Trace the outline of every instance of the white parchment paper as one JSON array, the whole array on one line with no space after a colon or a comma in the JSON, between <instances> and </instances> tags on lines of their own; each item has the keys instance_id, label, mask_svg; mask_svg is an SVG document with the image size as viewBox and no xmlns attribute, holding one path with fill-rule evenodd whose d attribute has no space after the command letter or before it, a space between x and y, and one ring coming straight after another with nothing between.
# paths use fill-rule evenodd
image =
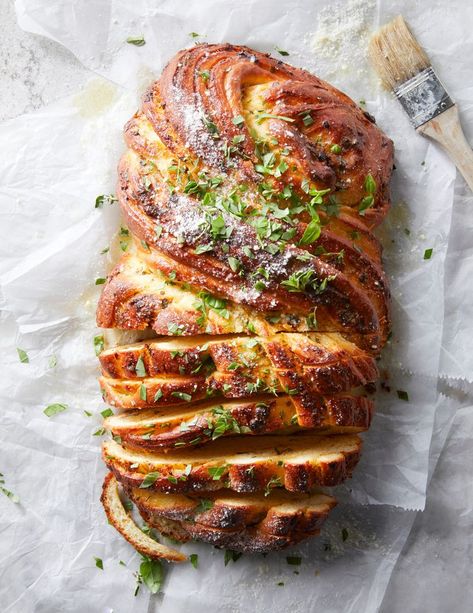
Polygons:
<instances>
[{"instance_id":1,"label":"white parchment paper","mask_svg":"<svg viewBox=\"0 0 473 613\"><path fill-rule=\"evenodd\" d=\"M439 370L444 312L445 261L453 200L454 168L440 150L414 134L395 101L381 91L359 52L360 65L354 66L341 57L317 56L318 24L335 33L348 3L353 11L364 3L354 1L330 6L330 15L323 0L290 2L201 0L191 2L111 1L84 3L71 0L17 0L17 10L22 27L57 40L73 51L84 65L108 79L93 78L84 91L49 108L4 124L0 130L3 157L0 161L2 244L1 275L3 311L0 327L6 385L1 387L4 410L2 469L12 490L21 497L20 507L0 497L3 543L7 556L2 577L0 601L7 611L142 611L148 607L146 595L134 600L131 574L138 562L128 546L108 527L98 502L103 469L99 456L100 398L95 380L97 369L92 343L97 292L93 280L104 275L108 266L100 251L109 244L120 223L117 208L93 209L96 194L113 192L116 163L121 150L121 126L134 111L140 94L177 49L191 44L190 31L206 36L199 40L236 42L273 52L276 45L290 52L289 60L324 76L358 100L362 99L395 143L397 154L393 191L393 210L381 234L393 290L394 336L383 360L390 371L390 392L379 392L377 417L366 439L364 455L355 477L340 493L345 502L327 524L322 538L299 548L305 560L298 576L286 563L285 554L245 560L224 568L221 553L199 545L187 546L189 551L199 551L201 571L178 567L168 574L164 595L153 601L163 611L250 611L255 601L262 610L314 610L322 605L329 611L376 611L413 519L413 514L383 505L396 505L405 509L423 508L428 476L428 462L435 408L443 402L434 382ZM444 21L453 22L448 10L436 4L429 30L421 6L399 1L388 5L366 2L358 35L362 44L371 28L402 10L433 57L444 42ZM69 410L49 420L41 411L51 402L66 402ZM128 36L143 34L147 45L137 48L123 42ZM19 364L15 346L28 350L30 364ZM449 53L459 53L463 38L448 41ZM463 73L448 65L451 84ZM396 390L408 390L410 402L398 400ZM104 572L95 567L94 556L104 558ZM422 259L425 248L435 249L431 261ZM358 507L352 502L374 503L378 506ZM346 542L340 537L343 527L350 533ZM56 355L57 367L49 367L50 356Z\"/></svg>"}]
</instances>

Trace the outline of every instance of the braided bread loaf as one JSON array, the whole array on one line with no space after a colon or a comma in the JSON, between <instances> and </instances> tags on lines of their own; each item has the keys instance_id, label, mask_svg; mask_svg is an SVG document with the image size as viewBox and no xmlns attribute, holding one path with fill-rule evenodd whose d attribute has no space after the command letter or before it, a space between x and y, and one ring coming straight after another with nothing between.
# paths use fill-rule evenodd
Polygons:
<instances>
[{"instance_id":1,"label":"braided bread loaf","mask_svg":"<svg viewBox=\"0 0 473 613\"><path fill-rule=\"evenodd\" d=\"M100 327L136 331L138 343L106 347L100 356L104 399L125 412L106 419L105 425L115 439L104 443L104 460L150 524L183 540L193 537L241 550L264 551L283 547L316 533L335 500L312 489L337 484L350 475L360 455L361 440L356 434L369 428L373 407L368 394L378 375L375 360L389 334L389 292L381 264L381 248L371 230L381 222L389 207L389 182L393 161L393 145L367 114L342 93L309 73L247 48L228 45L198 45L177 54L145 95L142 107L124 128L128 149L120 161L117 197L134 241L109 276L98 305L97 320ZM194 518L199 500L234 508L249 509L242 524L206 523L206 518L221 517L216 512ZM278 516L285 513L278 533L263 518Z\"/></svg>"}]
</instances>

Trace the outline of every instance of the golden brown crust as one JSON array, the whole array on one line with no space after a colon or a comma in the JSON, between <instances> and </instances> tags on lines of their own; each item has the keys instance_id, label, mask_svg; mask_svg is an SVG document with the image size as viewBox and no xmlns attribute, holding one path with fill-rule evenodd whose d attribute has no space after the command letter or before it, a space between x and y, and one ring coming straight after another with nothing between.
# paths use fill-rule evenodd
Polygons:
<instances>
[{"instance_id":1,"label":"golden brown crust","mask_svg":"<svg viewBox=\"0 0 473 613\"><path fill-rule=\"evenodd\" d=\"M110 524L139 552L143 555L155 559L164 559L171 562L182 562L188 560L184 554L160 544L141 531L124 509L118 494L118 482L112 473L108 473L105 478L102 490L101 501Z\"/></svg>"},{"instance_id":2,"label":"golden brown crust","mask_svg":"<svg viewBox=\"0 0 473 613\"><path fill-rule=\"evenodd\" d=\"M195 538L239 551L267 551L291 545L316 532L333 503L308 511L299 495L319 485L335 486L350 476L360 456L361 441L355 433L369 428L374 405L367 395L378 375L375 359L388 338L390 324L389 289L381 262L381 247L373 232L389 209L389 181L393 164L393 145L368 115L343 93L313 75L245 47L220 44L195 46L177 54L145 94L141 108L124 128L128 149L118 165L117 197L134 241L107 279L97 310L98 326L142 333L137 338L163 337L103 351L100 357L104 399L128 413L111 417L104 423L116 439L103 444L103 459L125 488L132 490L142 516L159 530L183 541ZM222 488L240 493L276 489L295 499L294 506L283 511L273 490L270 506L259 499L244 504L222 498ZM213 511L196 513L196 499L210 495L215 503Z\"/></svg>"},{"instance_id":3,"label":"golden brown crust","mask_svg":"<svg viewBox=\"0 0 473 613\"><path fill-rule=\"evenodd\" d=\"M245 552L264 552L289 546L318 533L329 512L337 504L334 498L319 493L305 495L273 490L269 496L240 494L224 492L212 493L205 499L183 495L151 493L144 490L135 489L128 492L130 497L137 506L145 521L159 530L180 540L195 538L209 542L217 546Z\"/></svg>"},{"instance_id":4,"label":"golden brown crust","mask_svg":"<svg viewBox=\"0 0 473 613\"><path fill-rule=\"evenodd\" d=\"M121 440L126 446L150 451L183 448L213 440L225 436L295 433L309 429L323 435L344 433L351 434L361 432L369 428L373 410L373 402L364 397L347 396L341 395L333 397L313 397L309 406L304 406L298 397L283 396L273 397L261 397L255 400L225 401L220 404L213 402L196 403L171 409L154 409L142 411L133 411L123 415L117 415L107 418L104 423L104 427Z\"/></svg>"},{"instance_id":5,"label":"golden brown crust","mask_svg":"<svg viewBox=\"0 0 473 613\"><path fill-rule=\"evenodd\" d=\"M150 453L126 448L114 441L106 441L103 445L103 459L109 468L125 487L141 487L148 473L153 473L153 482L148 486L154 490L169 492L211 491L227 487L238 492L255 492L282 485L285 489L295 492L309 492L316 486L330 486L337 485L350 476L359 459L361 451L361 440L358 436L345 434L330 437L302 435L296 436L270 436L221 439L207 444L203 447Z\"/></svg>"}]
</instances>

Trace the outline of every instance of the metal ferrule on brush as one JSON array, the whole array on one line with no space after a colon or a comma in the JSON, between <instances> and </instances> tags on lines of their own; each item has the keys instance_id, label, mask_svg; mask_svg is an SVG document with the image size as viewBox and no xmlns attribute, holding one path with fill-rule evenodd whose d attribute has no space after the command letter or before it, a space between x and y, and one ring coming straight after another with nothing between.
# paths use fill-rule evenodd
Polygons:
<instances>
[{"instance_id":1,"label":"metal ferrule on brush","mask_svg":"<svg viewBox=\"0 0 473 613\"><path fill-rule=\"evenodd\" d=\"M417 128L442 113L454 104L440 81L431 66L430 66L403 83L398 87L394 88L394 92L408 115L412 124Z\"/></svg>"}]
</instances>

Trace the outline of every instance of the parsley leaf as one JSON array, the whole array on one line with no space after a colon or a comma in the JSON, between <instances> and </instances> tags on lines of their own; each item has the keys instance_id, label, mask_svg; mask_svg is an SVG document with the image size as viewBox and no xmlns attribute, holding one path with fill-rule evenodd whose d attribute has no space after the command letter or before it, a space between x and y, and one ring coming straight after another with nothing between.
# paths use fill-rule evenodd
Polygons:
<instances>
[{"instance_id":1,"label":"parsley leaf","mask_svg":"<svg viewBox=\"0 0 473 613\"><path fill-rule=\"evenodd\" d=\"M147 43L142 35L140 36L132 36L127 38L126 41L129 44L131 44L135 46L143 46Z\"/></svg>"},{"instance_id":2,"label":"parsley leaf","mask_svg":"<svg viewBox=\"0 0 473 613\"><path fill-rule=\"evenodd\" d=\"M29 358L27 352L20 348L17 348L17 352L21 363L29 363Z\"/></svg>"},{"instance_id":3,"label":"parsley leaf","mask_svg":"<svg viewBox=\"0 0 473 613\"><path fill-rule=\"evenodd\" d=\"M163 568L161 562L158 560L154 560L150 558L143 556L143 560L140 565L139 572L139 576L144 584L148 587L149 591L153 594L158 593L161 587L163 579Z\"/></svg>"},{"instance_id":4,"label":"parsley leaf","mask_svg":"<svg viewBox=\"0 0 473 613\"><path fill-rule=\"evenodd\" d=\"M68 406L64 404L59 403L55 403L55 404L48 405L44 410L43 412L46 416L51 417L66 410L67 410Z\"/></svg>"},{"instance_id":5,"label":"parsley leaf","mask_svg":"<svg viewBox=\"0 0 473 613\"><path fill-rule=\"evenodd\" d=\"M102 559L97 557L94 557L96 567L102 570L104 570L103 563Z\"/></svg>"},{"instance_id":6,"label":"parsley leaf","mask_svg":"<svg viewBox=\"0 0 473 613\"><path fill-rule=\"evenodd\" d=\"M152 472L147 473L143 481L139 487L139 488L144 489L146 489L152 486L160 476L160 473L156 471Z\"/></svg>"},{"instance_id":7,"label":"parsley leaf","mask_svg":"<svg viewBox=\"0 0 473 613\"><path fill-rule=\"evenodd\" d=\"M189 559L193 567L196 569L198 568L198 554L190 554Z\"/></svg>"}]
</instances>

